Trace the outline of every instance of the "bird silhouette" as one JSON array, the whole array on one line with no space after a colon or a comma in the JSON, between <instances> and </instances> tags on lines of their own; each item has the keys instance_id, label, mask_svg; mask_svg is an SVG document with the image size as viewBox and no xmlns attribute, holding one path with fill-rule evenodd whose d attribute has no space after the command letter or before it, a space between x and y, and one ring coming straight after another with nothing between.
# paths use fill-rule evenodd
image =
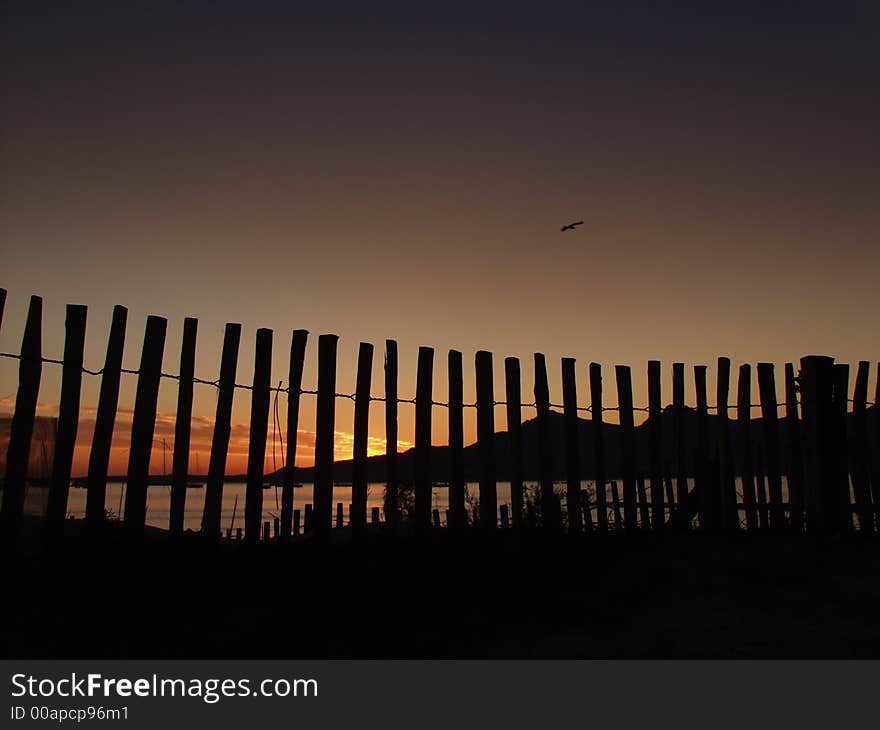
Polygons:
<instances>
[{"instance_id":1,"label":"bird silhouette","mask_svg":"<svg viewBox=\"0 0 880 730\"><path fill-rule=\"evenodd\" d=\"M584 222L582 219L581 221L577 221L564 226L560 230L563 232L569 230L574 230L576 226L582 225Z\"/></svg>"}]
</instances>

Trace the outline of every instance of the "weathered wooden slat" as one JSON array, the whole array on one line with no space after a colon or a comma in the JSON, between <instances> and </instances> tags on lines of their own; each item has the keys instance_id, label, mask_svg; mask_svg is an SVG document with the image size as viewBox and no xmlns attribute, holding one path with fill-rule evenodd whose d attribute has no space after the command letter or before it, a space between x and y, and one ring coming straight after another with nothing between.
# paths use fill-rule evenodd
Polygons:
<instances>
[{"instance_id":1,"label":"weathered wooden slat","mask_svg":"<svg viewBox=\"0 0 880 730\"><path fill-rule=\"evenodd\" d=\"M833 370L833 407L834 439L831 443L834 455L834 477L836 488L838 518L839 524L844 531L853 530L852 505L850 490L849 465L847 435L847 416L848 398L849 364L835 363Z\"/></svg>"},{"instance_id":2,"label":"weathered wooden slat","mask_svg":"<svg viewBox=\"0 0 880 730\"><path fill-rule=\"evenodd\" d=\"M91 447L87 475L86 517L89 528L94 529L104 521L105 512L106 487L113 430L117 411L127 316L127 309L117 304L113 310L112 319L102 376Z\"/></svg>"},{"instance_id":3,"label":"weathered wooden slat","mask_svg":"<svg viewBox=\"0 0 880 730\"><path fill-rule=\"evenodd\" d=\"M853 394L852 429L852 482L860 530L867 533L873 533L873 513L868 466L868 444L866 411L868 395L869 362L859 361Z\"/></svg>"},{"instance_id":4,"label":"weathered wooden slat","mask_svg":"<svg viewBox=\"0 0 880 730\"><path fill-rule=\"evenodd\" d=\"M167 319L151 315L147 318L132 421L125 501L124 522L127 528L135 532L142 531L145 524L150 461L155 426L161 371L167 325Z\"/></svg>"},{"instance_id":5,"label":"weathered wooden slat","mask_svg":"<svg viewBox=\"0 0 880 730\"><path fill-rule=\"evenodd\" d=\"M742 364L739 370L737 397L737 419L742 440L740 470L747 530L753 531L758 529L758 517L751 438L751 366L747 364Z\"/></svg>"},{"instance_id":6,"label":"weathered wooden slat","mask_svg":"<svg viewBox=\"0 0 880 730\"><path fill-rule=\"evenodd\" d=\"M52 474L47 509L47 527L54 534L61 534L67 512L68 498L73 457L78 428L84 347L86 330L87 307L80 305L68 305L66 310L64 358L58 422Z\"/></svg>"},{"instance_id":7,"label":"weathered wooden slat","mask_svg":"<svg viewBox=\"0 0 880 730\"><path fill-rule=\"evenodd\" d=\"M478 351L475 356L478 449L480 468L479 490L480 498L480 528L494 530L497 526L497 498L495 440L494 431L494 384L492 354L487 351Z\"/></svg>"},{"instance_id":8,"label":"weathered wooden slat","mask_svg":"<svg viewBox=\"0 0 880 730\"><path fill-rule=\"evenodd\" d=\"M629 366L617 365L615 369L619 410L621 461L620 467L623 490L624 523L627 531L634 531L638 526L635 474L635 439L632 392L631 371Z\"/></svg>"},{"instance_id":9,"label":"weathered wooden slat","mask_svg":"<svg viewBox=\"0 0 880 730\"><path fill-rule=\"evenodd\" d=\"M809 356L801 359L801 374L800 381L804 453L806 527L811 532L830 532L843 528L838 523L838 514L833 451L829 446L835 439L833 420L834 362L833 358L822 356Z\"/></svg>"},{"instance_id":10,"label":"weathered wooden slat","mask_svg":"<svg viewBox=\"0 0 880 730\"><path fill-rule=\"evenodd\" d=\"M562 371L563 404L565 433L564 438L567 487L566 497L569 533L580 533L583 529L582 511L580 505L581 477L576 379L576 360L572 358L562 358L561 365Z\"/></svg>"},{"instance_id":11,"label":"weathered wooden slat","mask_svg":"<svg viewBox=\"0 0 880 730\"><path fill-rule=\"evenodd\" d=\"M697 364L694 368L694 373L697 409L697 444L695 460L695 481L700 508L699 513L699 524L704 529L717 529L719 525L720 499L714 488L717 481L713 479L710 470L708 414L707 387L707 366Z\"/></svg>"},{"instance_id":12,"label":"weathered wooden slat","mask_svg":"<svg viewBox=\"0 0 880 730\"><path fill-rule=\"evenodd\" d=\"M281 517L280 521L281 539L286 540L291 533L293 516L294 492L294 485L296 481L296 456L298 440L299 409L306 347L308 336L308 330L297 329L292 332L289 364L286 451L286 461L282 491Z\"/></svg>"},{"instance_id":13,"label":"weathered wooden slat","mask_svg":"<svg viewBox=\"0 0 880 730\"><path fill-rule=\"evenodd\" d=\"M20 530L24 505L28 467L42 368L41 332L42 316L42 297L32 296L29 303L27 318L21 346L19 366L19 381L6 456L6 470L2 505L0 509L0 526L8 538L14 538Z\"/></svg>"},{"instance_id":14,"label":"weathered wooden slat","mask_svg":"<svg viewBox=\"0 0 880 730\"><path fill-rule=\"evenodd\" d=\"M373 345L368 343L360 343L358 358L354 415L352 494L352 512L351 519L353 533L362 532L367 526L367 463L370 397L373 356Z\"/></svg>"},{"instance_id":15,"label":"weathered wooden slat","mask_svg":"<svg viewBox=\"0 0 880 730\"><path fill-rule=\"evenodd\" d=\"M205 534L213 538L220 534L220 527L222 500L226 462L231 431L231 417L241 331L241 325L236 323L226 323L222 350L217 400L203 511L202 530Z\"/></svg>"},{"instance_id":16,"label":"weathered wooden slat","mask_svg":"<svg viewBox=\"0 0 880 730\"><path fill-rule=\"evenodd\" d=\"M510 524L508 506L507 504L500 504L500 512L501 528L505 530L509 528Z\"/></svg>"},{"instance_id":17,"label":"weathered wooden slat","mask_svg":"<svg viewBox=\"0 0 880 730\"><path fill-rule=\"evenodd\" d=\"M673 413L675 457L676 493L678 506L682 505L689 490L687 480L686 448L685 427L685 368L684 363L673 363Z\"/></svg>"},{"instance_id":18,"label":"weathered wooden slat","mask_svg":"<svg viewBox=\"0 0 880 730\"><path fill-rule=\"evenodd\" d=\"M611 486L612 501L614 525L615 530L621 530L623 526L623 522L621 514L621 501L617 481L612 479Z\"/></svg>"},{"instance_id":19,"label":"weathered wooden slat","mask_svg":"<svg viewBox=\"0 0 880 730\"><path fill-rule=\"evenodd\" d=\"M429 347L420 347L418 352L415 415L414 493L415 524L417 528L426 529L430 527L432 495L431 462L431 449L433 374L434 349Z\"/></svg>"},{"instance_id":20,"label":"weathered wooden slat","mask_svg":"<svg viewBox=\"0 0 880 730\"><path fill-rule=\"evenodd\" d=\"M736 482L729 418L729 396L731 365L730 358L719 356L717 370L716 397L718 424L718 450L722 516L721 525L725 530L739 529L739 519L737 503Z\"/></svg>"},{"instance_id":21,"label":"weathered wooden slat","mask_svg":"<svg viewBox=\"0 0 880 730\"><path fill-rule=\"evenodd\" d=\"M763 428L763 447L765 458L766 475L769 489L770 525L771 529L780 529L785 525L779 453L777 398L773 363L759 363L757 369Z\"/></svg>"},{"instance_id":22,"label":"weathered wooden slat","mask_svg":"<svg viewBox=\"0 0 880 730\"><path fill-rule=\"evenodd\" d=\"M790 521L793 531L802 532L804 528L804 468L801 447L801 433L800 420L798 414L798 405L797 386L792 363L786 363L785 368L786 413L785 418L786 449L787 455L787 479L790 508Z\"/></svg>"},{"instance_id":23,"label":"weathered wooden slat","mask_svg":"<svg viewBox=\"0 0 880 730\"><path fill-rule=\"evenodd\" d=\"M636 482L639 519L639 525L641 529L646 530L650 529L650 512L647 492L645 484L645 480L641 477L637 477Z\"/></svg>"},{"instance_id":24,"label":"weathered wooden slat","mask_svg":"<svg viewBox=\"0 0 880 730\"><path fill-rule=\"evenodd\" d=\"M869 426L869 464L872 500L873 504L876 530L880 531L880 363L876 363L877 372L873 405Z\"/></svg>"},{"instance_id":25,"label":"weathered wooden slat","mask_svg":"<svg viewBox=\"0 0 880 730\"><path fill-rule=\"evenodd\" d=\"M593 429L593 440L596 490L597 527L600 532L605 532L608 528L606 488L607 480L605 462L602 385L601 364L592 362L589 367L591 398L591 417Z\"/></svg>"},{"instance_id":26,"label":"weathered wooden slat","mask_svg":"<svg viewBox=\"0 0 880 730\"><path fill-rule=\"evenodd\" d=\"M183 532L191 440L191 422L193 398L193 385L198 319L186 317L184 323L180 362L177 410L176 415L169 517L169 530L171 534L179 534Z\"/></svg>"},{"instance_id":27,"label":"weathered wooden slat","mask_svg":"<svg viewBox=\"0 0 880 730\"><path fill-rule=\"evenodd\" d=\"M393 530L399 521L398 489L398 458L397 454L398 440L398 353L397 342L389 339L385 344L385 360L384 367L385 389L385 421L386 443L386 487L384 505L386 524Z\"/></svg>"},{"instance_id":28,"label":"weathered wooden slat","mask_svg":"<svg viewBox=\"0 0 880 730\"><path fill-rule=\"evenodd\" d=\"M270 400L271 370L273 335L272 329L260 328L256 334L254 367L251 398L245 509L245 540L258 543L260 536L260 524L262 520L263 494L263 483Z\"/></svg>"},{"instance_id":29,"label":"weathered wooden slat","mask_svg":"<svg viewBox=\"0 0 880 730\"><path fill-rule=\"evenodd\" d=\"M648 364L649 435L650 453L651 526L657 531L663 527L665 520L663 500L663 461L662 456L663 448L662 411L661 380L661 362L656 360L650 360Z\"/></svg>"},{"instance_id":30,"label":"weathered wooden slat","mask_svg":"<svg viewBox=\"0 0 880 730\"><path fill-rule=\"evenodd\" d=\"M549 420L550 400L545 356L540 353L534 353L535 376L534 393L537 411L539 474L541 487L540 498L542 526L547 530L561 530L561 514L559 508L559 503L554 494L553 478L552 446Z\"/></svg>"},{"instance_id":31,"label":"weathered wooden slat","mask_svg":"<svg viewBox=\"0 0 880 730\"><path fill-rule=\"evenodd\" d=\"M523 477L522 428L521 379L520 360L515 357L506 357L505 362L506 416L510 453L510 482L512 509L512 524L515 529L521 528L523 524L524 498Z\"/></svg>"},{"instance_id":32,"label":"weathered wooden slat","mask_svg":"<svg viewBox=\"0 0 880 730\"><path fill-rule=\"evenodd\" d=\"M770 527L768 499L765 476L765 465L762 448L759 447L757 454L757 493L758 515L758 522L760 530L766 530Z\"/></svg>"},{"instance_id":33,"label":"weathered wooden slat","mask_svg":"<svg viewBox=\"0 0 880 730\"><path fill-rule=\"evenodd\" d=\"M465 498L463 412L463 364L461 351L450 350L448 354L448 433L450 460L449 500L449 526L455 529L462 529L467 524Z\"/></svg>"},{"instance_id":34,"label":"weathered wooden slat","mask_svg":"<svg viewBox=\"0 0 880 730\"><path fill-rule=\"evenodd\" d=\"M312 526L316 534L323 536L328 534L332 524L334 446L335 436L335 398L338 336L334 334L319 335L318 350L318 385L317 392L314 480Z\"/></svg>"}]
</instances>

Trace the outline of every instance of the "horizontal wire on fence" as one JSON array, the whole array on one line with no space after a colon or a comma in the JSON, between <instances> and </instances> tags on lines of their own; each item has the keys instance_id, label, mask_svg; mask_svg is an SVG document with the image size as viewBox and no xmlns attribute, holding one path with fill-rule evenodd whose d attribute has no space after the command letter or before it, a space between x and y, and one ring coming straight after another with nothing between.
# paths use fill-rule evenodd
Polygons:
<instances>
[{"instance_id":1,"label":"horizontal wire on fence","mask_svg":"<svg viewBox=\"0 0 880 730\"><path fill-rule=\"evenodd\" d=\"M220 388L219 379L208 380L193 376L193 383ZM31 360L17 353L0 352L0 358L23 360ZM357 401L356 393L340 393L336 392L334 398ZM93 370L81 366L81 371L85 374L95 376L103 375L105 369ZM63 360L41 357L39 362L64 366ZM269 387L270 392L290 394L290 388L279 386ZM160 372L160 377L180 381L180 375L171 373ZM406 404L417 404L417 398L398 398L396 402ZM120 372L133 375L141 375L139 370L120 367ZM234 388L253 391L253 385L233 383ZM452 404L433 400L429 404L433 406L449 408ZM300 388L298 392L302 395L318 395L318 391ZM619 406L602 406L602 412L621 411ZM538 404L534 401L518 404L522 407L537 409ZM632 411L650 413L650 407L633 406ZM593 413L592 406L577 406L576 411ZM386 402L385 396L377 396L369 395L369 401ZM461 403L462 408L476 408L478 403ZM564 409L564 404L548 403L549 408ZM492 406L507 406L507 401L493 401ZM708 411L719 411L719 405L706 405ZM750 403L748 408L757 409L762 407L762 403ZM786 401L773 404L777 409L789 405ZM734 411L738 410L738 405L729 405L726 409ZM853 398L847 398L846 402L850 404L857 403ZM870 400L863 405L870 407L876 405ZM796 399L793 404L800 404L800 399Z\"/></svg>"}]
</instances>

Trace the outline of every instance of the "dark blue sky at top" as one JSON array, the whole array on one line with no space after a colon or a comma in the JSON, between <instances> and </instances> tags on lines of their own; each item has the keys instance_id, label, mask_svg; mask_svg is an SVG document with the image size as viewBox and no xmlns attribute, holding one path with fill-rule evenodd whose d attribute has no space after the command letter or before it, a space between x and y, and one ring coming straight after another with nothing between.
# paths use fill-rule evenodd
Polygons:
<instances>
[{"instance_id":1,"label":"dark blue sky at top","mask_svg":"<svg viewBox=\"0 0 880 730\"><path fill-rule=\"evenodd\" d=\"M56 79L84 83L118 79L114 74L129 74L132 83L176 83L174 74L217 77L217 71L228 72L232 84L242 75L259 84L259 72L288 72L295 63L316 82L338 80L339 69L371 76L371 68L411 76L415 82L423 72L426 84L441 77L453 83L477 65L524 75L540 94L540 84L582 80L585 64L596 83L681 81L697 84L715 77L720 83L777 86L778 90L808 92L839 100L849 92L868 92L879 61L876 3L613 3L601 8L585 3L370 3L220 2L6 2L4 67L14 83L43 78L50 68Z\"/></svg>"}]
</instances>

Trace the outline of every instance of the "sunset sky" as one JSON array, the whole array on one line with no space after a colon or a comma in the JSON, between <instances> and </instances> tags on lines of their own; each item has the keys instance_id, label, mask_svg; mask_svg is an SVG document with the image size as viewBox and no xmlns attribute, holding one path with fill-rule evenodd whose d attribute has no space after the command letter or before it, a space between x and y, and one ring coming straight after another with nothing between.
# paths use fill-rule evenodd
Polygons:
<instances>
[{"instance_id":1,"label":"sunset sky","mask_svg":"<svg viewBox=\"0 0 880 730\"><path fill-rule=\"evenodd\" d=\"M44 355L61 357L65 303L89 305L86 366L101 368L113 304L130 308L124 366L137 368L147 314L169 317L164 371L178 372L183 316L199 317L196 375L217 378L224 322L244 324L237 382L251 381L256 328L274 329L273 381L286 380L291 329L311 331L304 386L314 388L317 335L339 334L339 391L353 392L358 341L376 344L372 392L381 395L384 339L399 340L401 396L414 395L417 346L435 346L435 400L446 398L446 352L453 347L465 353L465 401L474 400L473 355L480 348L495 353L496 399L503 400L503 357L522 357L524 401L532 401L532 353L547 354L554 403L561 400L559 358L577 357L580 401L588 404L587 363L604 364L607 401L615 404L613 364L632 364L636 404L646 403L646 360L664 361L664 403L669 400L672 361L688 363L688 399L693 402L691 365L709 363L712 390L716 357L781 364L813 353L872 362L872 388L880 353L876 323L880 274L880 97L877 93L880 41L876 3L735 3L722 10L710 3L534 3L524 9L508 3L90 2L39 3L12 0L3 3L0 230L3 256L0 285L9 290L0 351L18 351L30 294L44 296ZM205 471L215 402L213 389L196 389L193 446ZM237 392L229 472L245 471L249 392ZM124 379L111 471L124 471L135 377ZM75 475L85 470L99 378L86 378ZM177 388L163 381L156 438L172 440ZM11 412L17 381L16 362L0 359L0 412ZM46 365L40 399L42 413L56 412L61 368ZM315 402L304 396L299 464L310 464ZM351 401L338 403L339 456L350 456ZM383 447L382 404L373 405L370 430L375 450ZM413 440L412 406L401 405L401 448ZM444 443L446 411L434 409L434 442ZM467 412L466 440L475 437L474 413ZM561 234L559 226L582 218L585 225ZM154 451L153 470L161 470L161 445ZM506 427L500 407L495 428Z\"/></svg>"}]
</instances>

